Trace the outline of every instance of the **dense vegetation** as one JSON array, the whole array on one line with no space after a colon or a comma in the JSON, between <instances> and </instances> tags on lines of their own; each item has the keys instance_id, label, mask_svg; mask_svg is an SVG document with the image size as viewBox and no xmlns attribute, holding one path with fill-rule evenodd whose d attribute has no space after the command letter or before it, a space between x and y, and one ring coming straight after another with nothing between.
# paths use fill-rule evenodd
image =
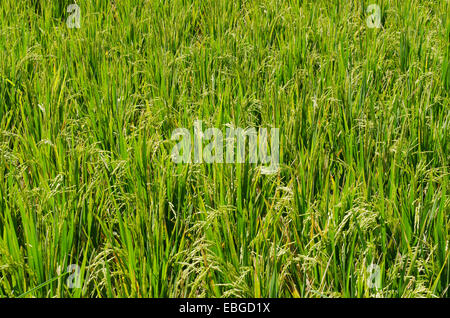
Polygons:
<instances>
[{"instance_id":1,"label":"dense vegetation","mask_svg":"<svg viewBox=\"0 0 450 318\"><path fill-rule=\"evenodd\" d=\"M449 179L450 3L444 0L318 0L264 0L79 1L81 28L67 28L69 1L2 0L0 6L0 297L422 297L448 297L450 280L449 253ZM181 126L192 130L194 119L202 120L204 127L279 127L281 168L277 174L263 175L258 164L176 164L171 160L172 132ZM377 4L381 9L381 28L368 28L368 5ZM71 288L69 265L79 271L80 288Z\"/></svg>"}]
</instances>

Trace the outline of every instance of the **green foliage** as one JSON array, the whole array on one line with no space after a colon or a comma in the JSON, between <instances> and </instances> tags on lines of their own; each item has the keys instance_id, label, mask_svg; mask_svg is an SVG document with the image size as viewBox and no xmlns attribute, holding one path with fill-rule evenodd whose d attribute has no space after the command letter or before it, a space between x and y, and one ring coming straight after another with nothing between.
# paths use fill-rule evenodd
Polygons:
<instances>
[{"instance_id":1,"label":"green foliage","mask_svg":"<svg viewBox=\"0 0 450 318\"><path fill-rule=\"evenodd\" d=\"M81 8L81 29L66 27L68 1L2 0L0 7L0 297L448 297L450 280L449 253L449 182L450 2L427 0L381 1L382 29L371 29L366 26L368 1L204 0L143 1L139 0L77 1ZM255 164L174 164L170 157L172 147L171 132L178 127L192 128L194 119L201 119L206 127L225 129L228 122L240 127L280 127L281 170L275 175L262 175ZM71 264L79 265L82 288L68 289L65 270ZM370 264L379 265L382 285L378 290L368 284Z\"/></svg>"}]
</instances>

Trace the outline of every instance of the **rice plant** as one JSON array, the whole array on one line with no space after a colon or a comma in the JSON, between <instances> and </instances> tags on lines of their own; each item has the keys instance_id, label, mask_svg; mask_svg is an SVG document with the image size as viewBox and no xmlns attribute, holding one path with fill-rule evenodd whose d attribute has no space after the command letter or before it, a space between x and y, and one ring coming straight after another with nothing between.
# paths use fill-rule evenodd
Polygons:
<instances>
[{"instance_id":1,"label":"rice plant","mask_svg":"<svg viewBox=\"0 0 450 318\"><path fill-rule=\"evenodd\" d=\"M449 254L450 4L445 0L201 0L29 1L2 0L0 6L0 297L448 297L450 280ZM193 132L195 120L201 120L204 128L279 128L279 170L274 174L262 174L260 165L247 161L235 163L173 162L171 132L181 127Z\"/></svg>"}]
</instances>

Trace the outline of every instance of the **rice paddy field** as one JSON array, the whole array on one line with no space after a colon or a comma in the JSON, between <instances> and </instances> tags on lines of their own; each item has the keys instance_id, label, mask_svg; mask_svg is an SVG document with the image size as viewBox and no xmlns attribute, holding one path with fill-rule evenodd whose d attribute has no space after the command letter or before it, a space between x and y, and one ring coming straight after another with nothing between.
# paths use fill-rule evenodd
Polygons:
<instances>
[{"instance_id":1,"label":"rice paddy field","mask_svg":"<svg viewBox=\"0 0 450 318\"><path fill-rule=\"evenodd\" d=\"M96 0L76 1L0 0L0 298L33 297L302 297L415 297L448 298L450 282L449 252L450 74L450 3L446 0L170 0ZM195 120L201 120L203 128L279 128L279 170L270 174L262 174L262 164L248 161L237 163L174 162L171 154L176 143L171 136L178 127L193 132Z\"/></svg>"}]
</instances>

